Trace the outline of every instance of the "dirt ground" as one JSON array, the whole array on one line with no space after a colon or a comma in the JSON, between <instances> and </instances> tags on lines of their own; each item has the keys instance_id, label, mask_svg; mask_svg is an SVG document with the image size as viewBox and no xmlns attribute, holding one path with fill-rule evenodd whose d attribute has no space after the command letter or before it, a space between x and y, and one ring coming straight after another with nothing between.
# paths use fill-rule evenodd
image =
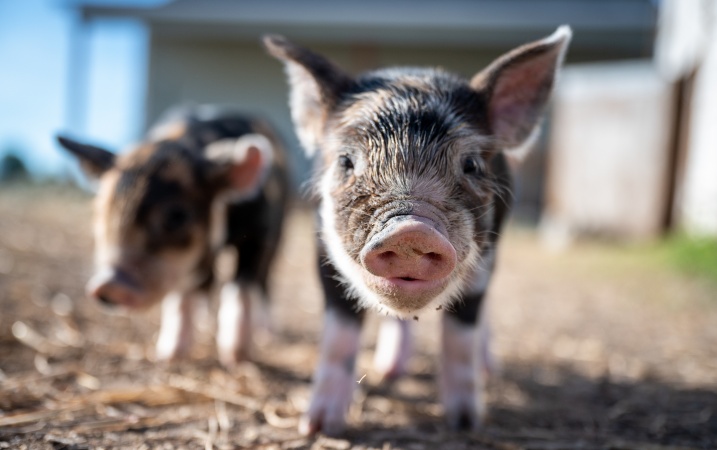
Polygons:
<instances>
[{"instance_id":1,"label":"dirt ground","mask_svg":"<svg viewBox=\"0 0 717 450\"><path fill-rule=\"evenodd\" d=\"M378 384L370 369L377 317L370 321L357 371L357 380L364 376L351 417L352 429L340 439L302 437L295 431L298 417L307 404L321 321L322 302L313 262L312 214L298 210L292 215L273 281L272 333L258 336L254 361L228 373L217 364L212 336L214 303L199 311L198 340L190 361L168 366L153 362L153 346L158 328L158 310L132 315L107 312L83 297L83 287L91 268L90 196L68 188L0 186L0 448L56 449L121 448L144 449L322 448L431 449L717 449L717 287L709 282L680 275L628 248L584 243L559 254L541 247L534 233L512 227L503 238L497 275L490 291L495 350L502 369L486 386L490 414L481 433L451 433L442 424L435 383L439 312L422 318L414 327L418 343L410 375L388 387Z\"/></svg>"}]
</instances>

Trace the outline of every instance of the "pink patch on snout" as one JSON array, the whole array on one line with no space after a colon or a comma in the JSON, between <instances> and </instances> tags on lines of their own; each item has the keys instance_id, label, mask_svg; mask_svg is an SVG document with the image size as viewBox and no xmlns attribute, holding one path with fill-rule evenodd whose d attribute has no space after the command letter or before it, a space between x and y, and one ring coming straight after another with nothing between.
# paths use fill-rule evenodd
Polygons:
<instances>
[{"instance_id":1,"label":"pink patch on snout","mask_svg":"<svg viewBox=\"0 0 717 450\"><path fill-rule=\"evenodd\" d=\"M90 280L87 285L86 290L88 296L104 304L122 306L129 308L138 308L144 305L142 293L138 286L129 275L120 270L108 269L97 273Z\"/></svg>"},{"instance_id":2,"label":"pink patch on snout","mask_svg":"<svg viewBox=\"0 0 717 450\"><path fill-rule=\"evenodd\" d=\"M399 216L390 220L385 229L373 237L360 253L360 259L365 269L378 278L375 282L381 290L395 292L400 295L417 295L438 289L445 284L447 278L454 270L457 258L455 249L443 234L438 231L431 220L418 216Z\"/></svg>"}]
</instances>

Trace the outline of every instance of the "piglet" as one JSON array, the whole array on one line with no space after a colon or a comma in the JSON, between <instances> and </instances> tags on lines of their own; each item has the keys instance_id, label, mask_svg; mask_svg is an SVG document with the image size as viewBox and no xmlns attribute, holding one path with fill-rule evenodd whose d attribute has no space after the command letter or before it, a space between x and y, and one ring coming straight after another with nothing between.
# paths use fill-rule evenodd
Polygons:
<instances>
[{"instance_id":1,"label":"piglet","mask_svg":"<svg viewBox=\"0 0 717 450\"><path fill-rule=\"evenodd\" d=\"M162 313L156 356L159 360L172 360L185 356L192 342L193 305L198 298L205 297L214 280L215 258L225 246L235 249L239 260L231 281L221 287L217 337L218 354L222 364L231 365L249 356L251 337L250 305L253 299L266 300L269 268L276 252L287 202L287 182L284 150L278 138L265 122L206 106L174 110L149 131L144 141L120 154L60 136L58 142L79 160L84 171L99 182L94 207L95 272L85 288L89 296L104 304L140 311L161 301Z\"/></svg>"},{"instance_id":2,"label":"piglet","mask_svg":"<svg viewBox=\"0 0 717 450\"><path fill-rule=\"evenodd\" d=\"M562 25L551 36L514 49L468 80L439 69L397 68L372 71L355 78L322 56L278 36L266 36L264 42L268 52L284 63L290 86L290 109L298 137L309 155L316 154L318 168L314 186L320 201L320 271L325 293L326 309L320 359L314 374L312 400L300 428L305 433L339 434L346 426L346 416L356 384L355 364L364 309L368 309L402 320L418 319L426 311L442 310L442 331L440 395L449 427L475 430L483 419L483 372L488 359L487 322L481 310L493 269L497 243L511 203L511 180L504 152L521 147L535 135L571 36L570 28ZM411 344L408 322L388 322L380 332L377 353L377 369L387 378L403 374Z\"/></svg>"}]
</instances>

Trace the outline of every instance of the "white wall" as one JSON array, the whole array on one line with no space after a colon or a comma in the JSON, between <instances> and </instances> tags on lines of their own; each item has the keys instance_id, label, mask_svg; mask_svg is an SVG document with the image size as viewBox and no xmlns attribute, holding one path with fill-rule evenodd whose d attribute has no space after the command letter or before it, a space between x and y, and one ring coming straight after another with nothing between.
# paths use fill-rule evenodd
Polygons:
<instances>
[{"instance_id":1,"label":"white wall","mask_svg":"<svg viewBox=\"0 0 717 450\"><path fill-rule=\"evenodd\" d=\"M703 59L698 69L695 81L691 107L691 121L689 125L688 150L682 189L679 193L678 214L680 224L689 232L717 236L717 25L717 1L711 1L712 26Z\"/></svg>"},{"instance_id":2,"label":"white wall","mask_svg":"<svg viewBox=\"0 0 717 450\"><path fill-rule=\"evenodd\" d=\"M599 234L625 238L652 238L660 233L667 202L667 180L672 109L671 86L658 76L650 62L628 62L569 66L563 71L554 100L554 110L549 157L547 190L543 224L550 237L563 240L577 234Z\"/></svg>"}]
</instances>

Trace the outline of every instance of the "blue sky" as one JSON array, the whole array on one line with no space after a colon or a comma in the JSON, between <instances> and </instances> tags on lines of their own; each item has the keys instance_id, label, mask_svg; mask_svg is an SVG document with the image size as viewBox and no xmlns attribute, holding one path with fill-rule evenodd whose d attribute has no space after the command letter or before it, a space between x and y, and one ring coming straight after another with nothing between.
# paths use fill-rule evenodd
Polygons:
<instances>
[{"instance_id":1,"label":"blue sky","mask_svg":"<svg viewBox=\"0 0 717 450\"><path fill-rule=\"evenodd\" d=\"M82 43L86 48L87 65L84 76L71 76L84 73L70 70L72 29L78 24L74 11L56 0L0 0L0 59L3 63L0 72L0 156L11 149L16 150L32 172L40 177L66 176L74 172L68 158L54 142L54 135L59 131L116 149L126 146L139 136L143 122L143 110L147 36L142 24L127 20L99 20L89 23L82 34Z\"/></svg>"}]
</instances>

